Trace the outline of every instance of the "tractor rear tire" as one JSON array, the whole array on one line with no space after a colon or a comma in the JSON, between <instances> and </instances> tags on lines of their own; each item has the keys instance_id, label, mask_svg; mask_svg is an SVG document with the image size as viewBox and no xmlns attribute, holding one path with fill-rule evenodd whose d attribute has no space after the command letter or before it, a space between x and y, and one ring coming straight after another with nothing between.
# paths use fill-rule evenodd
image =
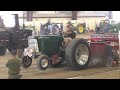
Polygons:
<instances>
[{"instance_id":1,"label":"tractor rear tire","mask_svg":"<svg viewBox=\"0 0 120 90\"><path fill-rule=\"evenodd\" d=\"M87 42L83 39L80 39L76 38L74 39L70 42L66 48L65 53L65 60L66 60L69 67L71 67L72 71L73 70L85 69L87 67L91 57L91 54L89 46ZM82 50L80 50L79 46L80 48L82 45L82 48L85 48ZM85 57L85 53L86 55L88 57ZM77 51L78 49L78 53ZM81 55L80 53L81 51Z\"/></svg>"},{"instance_id":2,"label":"tractor rear tire","mask_svg":"<svg viewBox=\"0 0 120 90\"><path fill-rule=\"evenodd\" d=\"M79 25L78 24L77 29L78 34L80 34L85 33L84 26L83 25Z\"/></svg>"},{"instance_id":3,"label":"tractor rear tire","mask_svg":"<svg viewBox=\"0 0 120 90\"><path fill-rule=\"evenodd\" d=\"M6 47L2 45L0 45L0 56L1 56L5 55L6 51Z\"/></svg>"}]
</instances>

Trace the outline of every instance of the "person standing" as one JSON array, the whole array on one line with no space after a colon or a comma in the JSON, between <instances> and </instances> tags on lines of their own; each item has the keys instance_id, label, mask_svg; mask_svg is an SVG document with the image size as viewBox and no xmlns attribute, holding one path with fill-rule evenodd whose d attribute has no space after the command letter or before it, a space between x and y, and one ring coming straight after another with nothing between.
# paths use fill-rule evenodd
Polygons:
<instances>
[{"instance_id":1,"label":"person standing","mask_svg":"<svg viewBox=\"0 0 120 90\"><path fill-rule=\"evenodd\" d=\"M98 34L100 33L100 28L96 23L96 25L95 30L97 35Z\"/></svg>"},{"instance_id":2,"label":"person standing","mask_svg":"<svg viewBox=\"0 0 120 90\"><path fill-rule=\"evenodd\" d=\"M48 34L51 33L51 24L50 17L45 25L46 29L47 27L46 31Z\"/></svg>"},{"instance_id":3,"label":"person standing","mask_svg":"<svg viewBox=\"0 0 120 90\"><path fill-rule=\"evenodd\" d=\"M104 31L104 33L109 33L109 26L110 28L109 23L105 22Z\"/></svg>"},{"instance_id":4,"label":"person standing","mask_svg":"<svg viewBox=\"0 0 120 90\"><path fill-rule=\"evenodd\" d=\"M12 50L11 55L12 53L13 58L8 60L7 64L6 62L6 66L8 69L8 76L9 74L8 79L20 79L22 75L20 75L20 71L21 63L19 59L17 57L17 51L16 50Z\"/></svg>"}]
</instances>

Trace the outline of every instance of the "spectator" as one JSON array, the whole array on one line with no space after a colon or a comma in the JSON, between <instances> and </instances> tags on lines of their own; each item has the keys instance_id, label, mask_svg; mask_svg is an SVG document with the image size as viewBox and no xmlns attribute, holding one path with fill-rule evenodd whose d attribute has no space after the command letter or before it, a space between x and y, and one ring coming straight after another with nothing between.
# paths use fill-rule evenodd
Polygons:
<instances>
[{"instance_id":1,"label":"spectator","mask_svg":"<svg viewBox=\"0 0 120 90\"><path fill-rule=\"evenodd\" d=\"M100 33L100 28L96 23L95 32L96 30L96 34Z\"/></svg>"},{"instance_id":2,"label":"spectator","mask_svg":"<svg viewBox=\"0 0 120 90\"><path fill-rule=\"evenodd\" d=\"M109 33L109 23L106 22L105 25L104 29L104 33Z\"/></svg>"},{"instance_id":3,"label":"spectator","mask_svg":"<svg viewBox=\"0 0 120 90\"><path fill-rule=\"evenodd\" d=\"M14 50L10 53L13 55L13 58L7 61L9 62L6 63L6 67L8 67L8 73L9 75L8 79L20 79L22 75L20 75L20 69L21 63L19 59L17 57L17 52L18 51Z\"/></svg>"}]
</instances>

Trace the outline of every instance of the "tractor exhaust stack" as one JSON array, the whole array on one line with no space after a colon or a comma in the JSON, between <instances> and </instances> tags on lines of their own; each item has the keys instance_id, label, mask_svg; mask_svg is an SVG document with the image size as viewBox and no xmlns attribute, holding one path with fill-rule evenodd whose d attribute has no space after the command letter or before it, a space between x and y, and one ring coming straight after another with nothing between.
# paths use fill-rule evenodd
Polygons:
<instances>
[{"instance_id":1,"label":"tractor exhaust stack","mask_svg":"<svg viewBox=\"0 0 120 90\"><path fill-rule=\"evenodd\" d=\"M15 17L15 30L14 28L15 31L20 29L19 26L19 21L18 14L13 14Z\"/></svg>"}]
</instances>

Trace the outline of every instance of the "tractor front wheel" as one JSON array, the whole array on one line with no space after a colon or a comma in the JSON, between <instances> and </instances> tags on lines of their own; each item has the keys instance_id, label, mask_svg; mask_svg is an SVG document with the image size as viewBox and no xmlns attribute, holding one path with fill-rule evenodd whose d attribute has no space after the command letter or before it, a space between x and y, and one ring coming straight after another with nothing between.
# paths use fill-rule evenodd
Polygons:
<instances>
[{"instance_id":1,"label":"tractor front wheel","mask_svg":"<svg viewBox=\"0 0 120 90\"><path fill-rule=\"evenodd\" d=\"M43 54L39 56L37 60L37 66L39 70L45 70L49 67L50 61L49 57L47 55Z\"/></svg>"},{"instance_id":2,"label":"tractor front wheel","mask_svg":"<svg viewBox=\"0 0 120 90\"><path fill-rule=\"evenodd\" d=\"M23 56L21 60L22 66L23 68L27 68L31 66L32 62L32 57L27 56Z\"/></svg>"}]
</instances>

